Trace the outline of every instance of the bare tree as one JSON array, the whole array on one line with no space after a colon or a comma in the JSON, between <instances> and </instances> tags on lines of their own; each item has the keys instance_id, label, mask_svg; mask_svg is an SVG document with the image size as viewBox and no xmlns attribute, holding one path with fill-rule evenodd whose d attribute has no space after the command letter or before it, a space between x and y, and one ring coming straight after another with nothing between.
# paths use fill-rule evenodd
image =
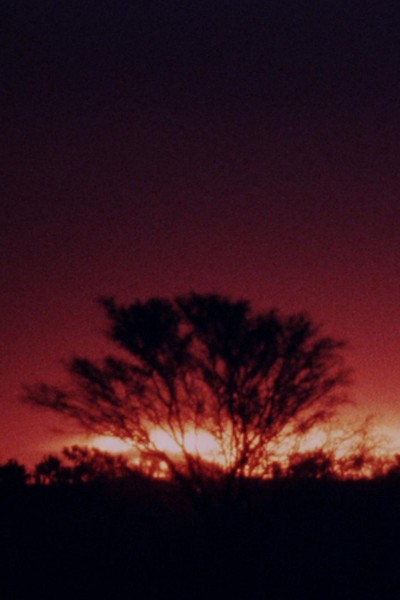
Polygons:
<instances>
[{"instance_id":1,"label":"bare tree","mask_svg":"<svg viewBox=\"0 0 400 600\"><path fill-rule=\"evenodd\" d=\"M79 357L70 361L71 386L67 389L41 383L26 389L25 400L77 419L88 430L129 440L137 451L161 461L168 468L170 475L191 493L203 492L210 481L230 482L266 472L268 463L268 446L283 430L306 431L318 421L326 419L339 400L335 393L347 375L340 352L343 342L322 335L305 314L284 317L274 310L255 315L248 302L231 300L222 296L191 294L171 301L157 298L120 306L111 298L100 300L109 321L109 337L124 353L117 357L109 356L98 362ZM200 448L188 448L188 431L193 437L207 431L219 448L214 457L205 461ZM175 444L176 452L161 449L154 436L155 430L164 432Z\"/></svg>"}]
</instances>

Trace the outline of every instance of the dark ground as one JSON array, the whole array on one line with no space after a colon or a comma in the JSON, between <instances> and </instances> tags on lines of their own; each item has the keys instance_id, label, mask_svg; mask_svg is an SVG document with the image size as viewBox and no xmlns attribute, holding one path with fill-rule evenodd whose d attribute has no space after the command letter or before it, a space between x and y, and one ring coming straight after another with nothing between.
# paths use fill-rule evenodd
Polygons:
<instances>
[{"instance_id":1,"label":"dark ground","mask_svg":"<svg viewBox=\"0 0 400 600\"><path fill-rule=\"evenodd\" d=\"M196 518L177 492L165 483L121 482L61 488L32 486L18 491L2 490L0 523L2 552L0 594L1 600L37 598L109 599L204 598L283 599L314 598L363 599L400 598L400 485L397 481L365 482L279 482L252 490L245 505L232 517L223 511L213 526Z\"/></svg>"}]
</instances>

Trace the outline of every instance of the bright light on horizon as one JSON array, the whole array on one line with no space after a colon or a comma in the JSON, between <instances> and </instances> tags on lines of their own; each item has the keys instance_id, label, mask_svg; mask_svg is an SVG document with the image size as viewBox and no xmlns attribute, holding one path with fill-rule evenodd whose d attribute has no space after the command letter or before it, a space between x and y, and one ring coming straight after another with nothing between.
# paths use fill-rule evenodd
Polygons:
<instances>
[{"instance_id":1,"label":"bright light on horizon","mask_svg":"<svg viewBox=\"0 0 400 600\"><path fill-rule=\"evenodd\" d=\"M182 454L182 446L186 452L192 454L199 455L206 459L217 462L221 461L221 451L218 442L212 434L202 429L197 430L193 429L188 429L184 434L182 440L176 439L169 433L160 428L157 428L152 431L150 436L153 443L159 450L173 454Z\"/></svg>"},{"instance_id":2,"label":"bright light on horizon","mask_svg":"<svg viewBox=\"0 0 400 600\"><path fill-rule=\"evenodd\" d=\"M91 440L90 445L93 447L105 452L120 454L121 453L125 453L132 450L132 444L129 443L117 437L112 436L108 435L109 436L98 436Z\"/></svg>"},{"instance_id":3,"label":"bright light on horizon","mask_svg":"<svg viewBox=\"0 0 400 600\"><path fill-rule=\"evenodd\" d=\"M356 427L353 432L339 426L332 429L316 428L298 439L294 435L283 436L269 447L269 455L272 462L278 462L285 465L290 457L298 453L302 454L317 452L321 450L328 453L333 452L338 460L363 450L363 443L362 428L358 432ZM183 456L184 451L207 462L226 467L228 458L224 453L217 439L206 430L190 428L183 434L183 438L176 437L161 428L155 428L150 432L150 437L155 449L170 455L173 460ZM367 433L365 449L368 455L382 461L391 461L396 454L400 454L400 431L394 427L375 425ZM127 455L134 465L145 468L150 456L143 455L134 448L133 444L110 435L100 435L91 439L88 445L105 452ZM152 462L152 468L157 476L166 476L166 465L158 464L156 469Z\"/></svg>"}]
</instances>

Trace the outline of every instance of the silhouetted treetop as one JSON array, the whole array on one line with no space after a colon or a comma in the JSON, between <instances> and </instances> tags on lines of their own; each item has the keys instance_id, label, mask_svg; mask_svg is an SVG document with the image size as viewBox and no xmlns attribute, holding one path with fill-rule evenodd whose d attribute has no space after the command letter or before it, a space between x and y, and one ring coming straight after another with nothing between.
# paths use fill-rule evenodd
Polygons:
<instances>
[{"instance_id":1,"label":"silhouetted treetop","mask_svg":"<svg viewBox=\"0 0 400 600\"><path fill-rule=\"evenodd\" d=\"M137 451L162 461L176 479L200 490L211 463L218 464L218 478L235 478L263 472L268 461L268 444L288 426L304 431L319 419L324 419L338 400L334 392L346 381L346 373L340 352L344 343L320 334L319 330L305 314L282 316L276 310L255 314L247 301L236 301L217 295L192 294L171 300L156 298L121 306L112 298L101 299L101 304L108 318L108 336L124 352L118 356L108 356L99 362L76 356L68 365L72 385L66 389L41 383L26 390L25 399L77 419L90 430L114 435L130 441ZM210 434L219 448L213 457L203 455L200 448L188 448L187 435L195 436L204 432ZM161 448L154 436L155 430L164 432L175 444L175 453Z\"/></svg>"},{"instance_id":2,"label":"silhouetted treetop","mask_svg":"<svg viewBox=\"0 0 400 600\"><path fill-rule=\"evenodd\" d=\"M24 465L20 464L17 460L13 459L9 459L5 464L0 465L0 489L9 488L13 489L22 487L27 483L29 476L26 469Z\"/></svg>"}]
</instances>

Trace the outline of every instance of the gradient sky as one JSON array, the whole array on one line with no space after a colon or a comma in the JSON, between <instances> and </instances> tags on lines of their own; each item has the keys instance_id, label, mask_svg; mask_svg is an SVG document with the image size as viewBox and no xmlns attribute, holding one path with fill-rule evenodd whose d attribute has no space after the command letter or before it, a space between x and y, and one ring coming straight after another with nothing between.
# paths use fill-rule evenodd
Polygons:
<instances>
[{"instance_id":1,"label":"gradient sky","mask_svg":"<svg viewBox=\"0 0 400 600\"><path fill-rule=\"evenodd\" d=\"M76 432L72 424L19 403L20 384L41 380L57 382L63 373L61 362L75 353L97 356L105 349L103 316L94 301L101 295L114 295L120 301L190 292L216 292L249 299L257 309L276 307L287 313L305 310L333 336L348 340L347 362L356 370L350 393L362 413L375 413L384 424L400 428L400 167L400 6L390 1L187 0L97 1L68 0L31 2L5 0L0 10L2 60L1 105L2 122L0 278L0 412L1 416L0 461L12 456L28 461L72 440Z\"/></svg>"}]
</instances>

